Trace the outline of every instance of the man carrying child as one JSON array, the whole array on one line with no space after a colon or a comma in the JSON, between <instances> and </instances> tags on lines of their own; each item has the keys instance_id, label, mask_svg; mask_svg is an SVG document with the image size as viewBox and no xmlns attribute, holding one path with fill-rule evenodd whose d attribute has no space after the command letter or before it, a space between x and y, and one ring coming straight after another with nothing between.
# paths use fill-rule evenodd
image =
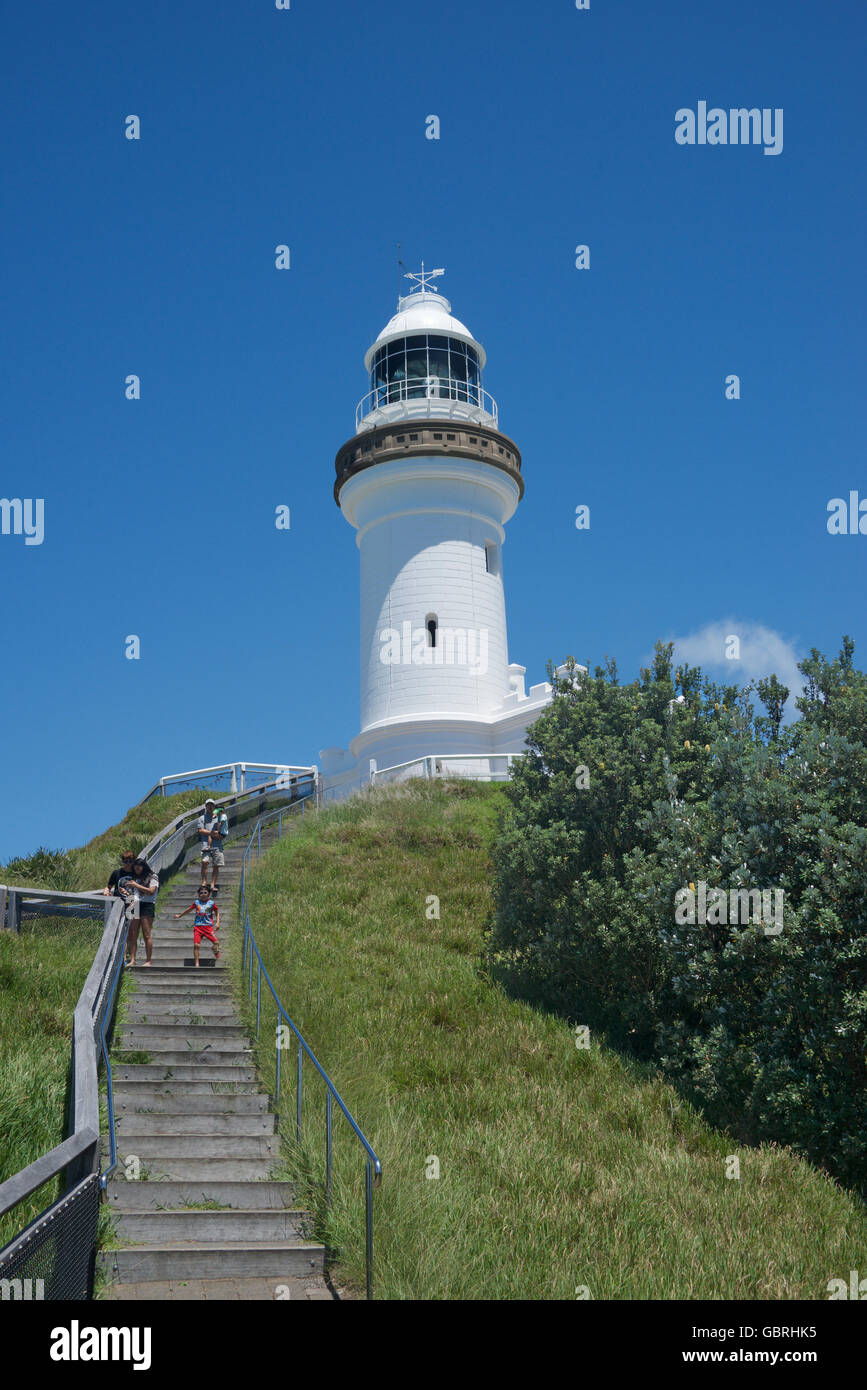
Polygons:
<instances>
[{"instance_id":1,"label":"man carrying child","mask_svg":"<svg viewBox=\"0 0 867 1390\"><path fill-rule=\"evenodd\" d=\"M202 887L206 889L209 867L211 875L211 891L217 891L219 870L224 865L223 842L228 833L228 818L225 811L217 811L215 801L209 797L205 802L204 813L198 818L197 827L200 841L202 869Z\"/></svg>"}]
</instances>

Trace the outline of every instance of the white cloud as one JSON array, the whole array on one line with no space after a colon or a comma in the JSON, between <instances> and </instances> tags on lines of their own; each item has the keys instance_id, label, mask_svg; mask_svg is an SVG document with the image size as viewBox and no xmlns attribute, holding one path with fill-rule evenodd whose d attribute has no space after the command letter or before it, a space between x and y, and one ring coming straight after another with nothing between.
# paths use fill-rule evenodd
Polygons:
<instances>
[{"instance_id":1,"label":"white cloud","mask_svg":"<svg viewBox=\"0 0 867 1390\"><path fill-rule=\"evenodd\" d=\"M697 666L713 679L734 684L742 684L775 674L782 684L788 687L790 693L786 708L787 718L795 715L794 702L803 689L803 677L797 669L798 660L803 658L794 645L779 633L759 623L730 618L709 624L694 633L672 639L675 643L675 659ZM737 659L727 657L731 636L739 639L739 655Z\"/></svg>"}]
</instances>

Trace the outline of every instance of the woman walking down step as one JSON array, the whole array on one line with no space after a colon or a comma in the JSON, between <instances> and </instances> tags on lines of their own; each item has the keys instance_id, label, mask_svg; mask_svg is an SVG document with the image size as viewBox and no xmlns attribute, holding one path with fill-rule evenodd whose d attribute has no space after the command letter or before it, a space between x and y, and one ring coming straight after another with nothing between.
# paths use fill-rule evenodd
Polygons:
<instances>
[{"instance_id":1,"label":"woman walking down step","mask_svg":"<svg viewBox=\"0 0 867 1390\"><path fill-rule=\"evenodd\" d=\"M134 853L130 850L123 850L121 856L121 867L114 869L109 878L107 885L103 891L105 896L124 896L118 889L118 884L121 879L131 876L135 857Z\"/></svg>"},{"instance_id":2,"label":"woman walking down step","mask_svg":"<svg viewBox=\"0 0 867 1390\"><path fill-rule=\"evenodd\" d=\"M133 863L133 875L136 899L133 908L127 940L127 946L130 966L135 966L138 937L140 925L144 937L146 954L145 966L150 966L152 955L152 930L155 914L155 905L159 882L158 876L144 859L138 858Z\"/></svg>"}]
</instances>

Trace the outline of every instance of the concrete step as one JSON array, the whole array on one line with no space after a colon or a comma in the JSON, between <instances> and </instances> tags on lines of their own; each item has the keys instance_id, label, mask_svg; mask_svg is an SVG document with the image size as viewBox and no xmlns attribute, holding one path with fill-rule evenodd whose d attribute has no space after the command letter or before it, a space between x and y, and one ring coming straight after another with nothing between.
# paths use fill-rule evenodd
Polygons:
<instances>
[{"instance_id":1,"label":"concrete step","mask_svg":"<svg viewBox=\"0 0 867 1390\"><path fill-rule=\"evenodd\" d=\"M218 961L204 953L200 953L200 965L197 970L194 965L194 958L191 951L188 957L168 960L153 960L151 966L145 966L140 953L135 966L126 966L125 971L133 978L137 980L143 976L153 979L158 977L167 978L172 976L185 978L195 970L194 978L199 978L199 971L203 970L219 974L226 972L225 957Z\"/></svg>"},{"instance_id":2,"label":"concrete step","mask_svg":"<svg viewBox=\"0 0 867 1390\"><path fill-rule=\"evenodd\" d=\"M194 928L193 915L189 914L178 919L169 913L164 916L158 916L155 922L154 935L164 938L168 936L180 939L187 937L192 938ZM233 914L228 904L219 903L221 919L230 918Z\"/></svg>"},{"instance_id":3,"label":"concrete step","mask_svg":"<svg viewBox=\"0 0 867 1390\"><path fill-rule=\"evenodd\" d=\"M199 1025L203 1019L217 1023L236 1018L236 1006L230 997L216 999L204 998L179 1003L160 999L155 1001L145 996L137 996L125 1010L125 1024L138 1027L144 1024L158 1024L164 1027L178 1025Z\"/></svg>"},{"instance_id":4,"label":"concrete step","mask_svg":"<svg viewBox=\"0 0 867 1390\"><path fill-rule=\"evenodd\" d=\"M192 875L172 879L170 883L159 890L158 906L172 898L183 897L186 893L189 903L193 901L201 886L200 866L196 864L196 871ZM219 890L218 895L236 896L240 875L240 859L237 866L226 864L220 872L217 886Z\"/></svg>"},{"instance_id":5,"label":"concrete step","mask_svg":"<svg viewBox=\"0 0 867 1390\"><path fill-rule=\"evenodd\" d=\"M154 950L158 945L164 948L187 946L192 949L194 942L192 920L188 918L184 923L170 922L164 923L157 922L152 935ZM239 930L232 920L223 917L217 931L217 936L227 936ZM201 944L206 945L211 944L203 940Z\"/></svg>"},{"instance_id":6,"label":"concrete step","mask_svg":"<svg viewBox=\"0 0 867 1390\"><path fill-rule=\"evenodd\" d=\"M215 1094L208 1085L207 1091L198 1089L201 1083L179 1083L172 1088L161 1090L145 1084L130 1094L131 1083L127 1083L127 1090L114 1090L114 1108L116 1116L151 1115L159 1114L196 1116L205 1115L265 1115L271 1110L271 1097L260 1093L236 1094Z\"/></svg>"},{"instance_id":7,"label":"concrete step","mask_svg":"<svg viewBox=\"0 0 867 1390\"><path fill-rule=\"evenodd\" d=\"M171 930L171 931L192 933L194 924L193 915L189 909L195 899L195 894L191 892L177 898L175 902L167 901L161 905L155 919L156 929L162 931ZM221 891L215 896L211 895L219 908L221 917L233 916L235 912L234 889L231 893L227 890L225 894Z\"/></svg>"},{"instance_id":8,"label":"concrete step","mask_svg":"<svg viewBox=\"0 0 867 1390\"><path fill-rule=\"evenodd\" d=\"M212 1246L181 1246L161 1245L139 1246L105 1252L98 1257L100 1266L109 1278L123 1283L182 1278L284 1277L321 1273L324 1269L324 1247L311 1242L296 1241L262 1243L226 1242Z\"/></svg>"},{"instance_id":9,"label":"concrete step","mask_svg":"<svg viewBox=\"0 0 867 1390\"><path fill-rule=\"evenodd\" d=\"M177 920L172 915L168 914L164 917L156 918L153 934L154 940L164 939L187 940L192 941L194 928L192 914ZM221 927L233 925L234 915L227 905L220 904Z\"/></svg>"},{"instance_id":10,"label":"concrete step","mask_svg":"<svg viewBox=\"0 0 867 1390\"><path fill-rule=\"evenodd\" d=\"M137 971L125 996L125 1002L152 996L178 1002L199 997L232 998L230 979L226 972L205 971L194 974L190 972L169 976L162 968L152 965L147 973Z\"/></svg>"},{"instance_id":11,"label":"concrete step","mask_svg":"<svg viewBox=\"0 0 867 1390\"><path fill-rule=\"evenodd\" d=\"M230 983L228 975L217 972L218 979L206 981L203 974L191 974L188 969L185 974L177 974L183 964L171 959L156 960L157 947L155 946L151 966L143 970L137 965L134 970L129 966L128 990L131 994L140 988L157 989L174 988L180 983L184 988L188 985L197 989L208 983L229 987ZM203 965L206 959L214 960L213 955L200 950L200 961ZM192 960L192 942L189 942L178 955L186 951ZM210 952L210 943L204 943ZM219 947L223 952L223 944ZM220 966L225 963L221 959Z\"/></svg>"},{"instance_id":12,"label":"concrete step","mask_svg":"<svg viewBox=\"0 0 867 1390\"><path fill-rule=\"evenodd\" d=\"M184 1101L195 1098L220 1097L261 1094L258 1080L216 1080L201 1079L202 1068L197 1067L188 1075L165 1075L165 1070L179 1072L182 1068L166 1069L157 1077L139 1076L128 1077L114 1083L114 1094L116 1102L120 1099L134 1101L139 1095L180 1099ZM138 1068L127 1068L135 1072Z\"/></svg>"},{"instance_id":13,"label":"concrete step","mask_svg":"<svg viewBox=\"0 0 867 1390\"><path fill-rule=\"evenodd\" d=\"M224 1002L233 1000L230 978L227 973L201 969L175 981L162 976L141 975L137 972L124 1001L126 1007L134 1007L142 1000L153 1000L157 1005L161 1002L168 1005L180 1004L198 999L209 999L213 1002ZM157 967L153 964L151 970Z\"/></svg>"},{"instance_id":14,"label":"concrete step","mask_svg":"<svg viewBox=\"0 0 867 1390\"><path fill-rule=\"evenodd\" d=\"M182 929L175 926L157 926L153 934L153 941L154 951L158 946L162 949L175 948L189 949L194 945L192 929L188 925ZM219 937L225 934L227 930L231 930L231 926L222 921L217 933ZM201 946L212 944L203 939Z\"/></svg>"},{"instance_id":15,"label":"concrete step","mask_svg":"<svg viewBox=\"0 0 867 1390\"><path fill-rule=\"evenodd\" d=\"M184 893L176 895L172 898L161 899L157 910L157 919L176 929L193 931L193 913L189 910L198 899L199 889L198 885L190 885ZM238 889L236 885L220 886L219 891L208 894L219 908L221 914L235 912L238 905Z\"/></svg>"},{"instance_id":16,"label":"concrete step","mask_svg":"<svg viewBox=\"0 0 867 1390\"><path fill-rule=\"evenodd\" d=\"M197 1063L184 1054L184 1062L138 1063L112 1063L113 1082L181 1083L190 1082L205 1086L217 1083L240 1083L258 1086L255 1069L250 1060L238 1065L215 1063Z\"/></svg>"},{"instance_id":17,"label":"concrete step","mask_svg":"<svg viewBox=\"0 0 867 1390\"><path fill-rule=\"evenodd\" d=\"M227 1157L218 1159L170 1156L150 1157L145 1162L147 1177L144 1181L159 1186L165 1180L178 1180L200 1182L211 1182L224 1181L255 1184L270 1181L274 1164L273 1159Z\"/></svg>"},{"instance_id":18,"label":"concrete step","mask_svg":"<svg viewBox=\"0 0 867 1390\"><path fill-rule=\"evenodd\" d=\"M206 1050L224 1053L249 1051L248 1039L237 1023L226 1027L224 1032L217 1034L215 1024L201 1024L169 1026L142 1024L125 1026L115 1038L114 1045L119 1051L143 1051L160 1055L154 1059L159 1061L166 1052L187 1051L197 1057Z\"/></svg>"},{"instance_id":19,"label":"concrete step","mask_svg":"<svg viewBox=\"0 0 867 1390\"><path fill-rule=\"evenodd\" d=\"M131 1129L118 1136L118 1149L124 1157L137 1156L147 1166L159 1167L159 1160L186 1157L193 1159L267 1159L276 1160L279 1155L279 1140L277 1136L213 1136L178 1133L145 1133Z\"/></svg>"},{"instance_id":20,"label":"concrete step","mask_svg":"<svg viewBox=\"0 0 867 1390\"><path fill-rule=\"evenodd\" d=\"M115 1211L138 1212L183 1208L185 1204L217 1203L223 1209L264 1210L277 1210L296 1207L297 1196L294 1184L281 1181L226 1181L207 1178L200 1181L163 1181L155 1183L112 1179L107 1185L106 1192L109 1204Z\"/></svg>"},{"instance_id":21,"label":"concrete step","mask_svg":"<svg viewBox=\"0 0 867 1390\"><path fill-rule=\"evenodd\" d=\"M154 994L169 994L176 999L212 994L216 998L229 996L232 992L228 972L217 970L193 971L180 968L153 966L143 971L136 969L135 974L130 977L130 986L125 998L130 1000Z\"/></svg>"},{"instance_id":22,"label":"concrete step","mask_svg":"<svg viewBox=\"0 0 867 1390\"><path fill-rule=\"evenodd\" d=\"M152 967L167 967L186 968L191 970L218 971L225 968L225 951L222 946L218 948L221 952L221 957L217 958L213 953L212 947L208 945L206 949L200 949L199 966L195 966L195 957L192 947L176 951L172 949L161 951L155 948L152 957Z\"/></svg>"},{"instance_id":23,"label":"concrete step","mask_svg":"<svg viewBox=\"0 0 867 1390\"><path fill-rule=\"evenodd\" d=\"M194 960L194 945L192 936L189 932L185 937L172 941L161 940L154 936L152 955L154 962L158 956L161 964L172 964L189 958ZM200 943L200 960L204 958L213 959L213 943L205 940ZM222 951L223 945L217 947Z\"/></svg>"},{"instance_id":24,"label":"concrete step","mask_svg":"<svg viewBox=\"0 0 867 1390\"><path fill-rule=\"evenodd\" d=\"M194 928L193 914L187 912L188 903L179 905L174 911L167 911L165 915L156 917L154 937L164 937L168 934L180 938L185 936L192 940ZM234 909L230 907L228 903L218 902L222 924L233 923L235 916ZM187 914L178 918L173 913L182 912Z\"/></svg>"},{"instance_id":25,"label":"concrete step","mask_svg":"<svg viewBox=\"0 0 867 1390\"><path fill-rule=\"evenodd\" d=\"M173 1111L157 1110L150 1112L139 1108L132 1112L116 1114L115 1129L118 1144L131 1144L130 1135L201 1136L211 1137L234 1136L253 1137L273 1135L275 1127L275 1115L269 1112L248 1112L233 1113L219 1110L195 1113L185 1109ZM228 1097L232 1101L238 1098Z\"/></svg>"},{"instance_id":26,"label":"concrete step","mask_svg":"<svg viewBox=\"0 0 867 1390\"><path fill-rule=\"evenodd\" d=\"M195 967L195 958L192 946L188 948L177 950L173 948L160 950L155 947L152 956L152 967L143 967L138 965L133 969L160 967L174 966L178 968L217 970L225 967L225 952L222 945L218 948L221 952L221 959L213 955L213 947L209 944L200 949L199 966Z\"/></svg>"},{"instance_id":27,"label":"concrete step","mask_svg":"<svg viewBox=\"0 0 867 1390\"><path fill-rule=\"evenodd\" d=\"M173 1303L184 1301L200 1303L206 1301L223 1303L227 1301L279 1301L290 1300L296 1303L311 1301L336 1301L336 1295L331 1292L321 1274L300 1277L283 1276L279 1280L253 1277L229 1279L192 1279L133 1282L114 1285L105 1289L100 1297L108 1301L139 1302L148 1303L162 1301Z\"/></svg>"},{"instance_id":28,"label":"concrete step","mask_svg":"<svg viewBox=\"0 0 867 1390\"><path fill-rule=\"evenodd\" d=\"M157 953L161 956L164 964L175 964L175 958L188 956L193 959L194 945L192 932L181 933L167 937L160 933L154 933L152 943L152 954L155 964ZM222 953L233 929L223 924L218 932L218 948ZM213 958L213 943L205 939L200 942L200 960ZM142 944L140 940L139 953Z\"/></svg>"},{"instance_id":29,"label":"concrete step","mask_svg":"<svg viewBox=\"0 0 867 1390\"><path fill-rule=\"evenodd\" d=\"M217 1243L289 1242L311 1239L312 1219L308 1212L290 1209L272 1210L242 1209L218 1210L197 1210L179 1208L158 1211L121 1213L118 1217L116 1234L120 1241L164 1245L179 1243L202 1245Z\"/></svg>"},{"instance_id":30,"label":"concrete step","mask_svg":"<svg viewBox=\"0 0 867 1390\"><path fill-rule=\"evenodd\" d=\"M161 890L158 900L158 905L170 900L186 897L187 905L194 900L201 886L201 879L198 872L180 883L173 881L166 889ZM217 897L236 897L240 878L240 860L235 864L223 866L217 884L218 892Z\"/></svg>"},{"instance_id":31,"label":"concrete step","mask_svg":"<svg viewBox=\"0 0 867 1390\"><path fill-rule=\"evenodd\" d=\"M149 1045L179 1047L187 1037L198 1050L207 1043L226 1045L242 1047L247 1045L247 1039L239 1022L225 1023L210 1022L197 1024L187 1027L180 1023L170 1024L132 1022L123 1025L116 1037L116 1045L120 1048L141 1048Z\"/></svg>"},{"instance_id":32,"label":"concrete step","mask_svg":"<svg viewBox=\"0 0 867 1390\"><path fill-rule=\"evenodd\" d=\"M248 1068L253 1065L253 1054L250 1048L223 1048L215 1044L206 1044L200 1051L194 1047L176 1048L151 1044L145 1048L121 1049L121 1055L127 1051L144 1053L148 1058L148 1062L120 1062L125 1066L161 1066L163 1079L172 1079L165 1076L166 1070L186 1066ZM216 1077L206 1076L200 1079L242 1080L248 1077Z\"/></svg>"},{"instance_id":33,"label":"concrete step","mask_svg":"<svg viewBox=\"0 0 867 1390\"><path fill-rule=\"evenodd\" d=\"M215 985L204 984L198 989L186 985L180 986L176 989L164 988L155 990L142 988L125 1000L125 1017L133 1009L139 1010L150 1007L157 1011L174 1010L181 1012L195 1010L196 1005L215 1006L219 1009L234 1004L233 996L222 981Z\"/></svg>"}]
</instances>

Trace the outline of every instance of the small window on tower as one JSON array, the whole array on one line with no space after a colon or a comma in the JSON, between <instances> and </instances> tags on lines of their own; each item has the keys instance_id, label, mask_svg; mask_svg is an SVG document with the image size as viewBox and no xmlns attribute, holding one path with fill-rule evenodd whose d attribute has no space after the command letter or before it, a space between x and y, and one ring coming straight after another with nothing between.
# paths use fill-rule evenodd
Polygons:
<instances>
[{"instance_id":1,"label":"small window on tower","mask_svg":"<svg viewBox=\"0 0 867 1390\"><path fill-rule=\"evenodd\" d=\"M498 551L495 542L485 542L485 551L486 569L489 574L496 575L498 572Z\"/></svg>"},{"instance_id":2,"label":"small window on tower","mask_svg":"<svg viewBox=\"0 0 867 1390\"><path fill-rule=\"evenodd\" d=\"M432 614L428 614L425 622L428 639L428 646L435 649L437 645L437 631L438 623L436 615Z\"/></svg>"}]
</instances>

